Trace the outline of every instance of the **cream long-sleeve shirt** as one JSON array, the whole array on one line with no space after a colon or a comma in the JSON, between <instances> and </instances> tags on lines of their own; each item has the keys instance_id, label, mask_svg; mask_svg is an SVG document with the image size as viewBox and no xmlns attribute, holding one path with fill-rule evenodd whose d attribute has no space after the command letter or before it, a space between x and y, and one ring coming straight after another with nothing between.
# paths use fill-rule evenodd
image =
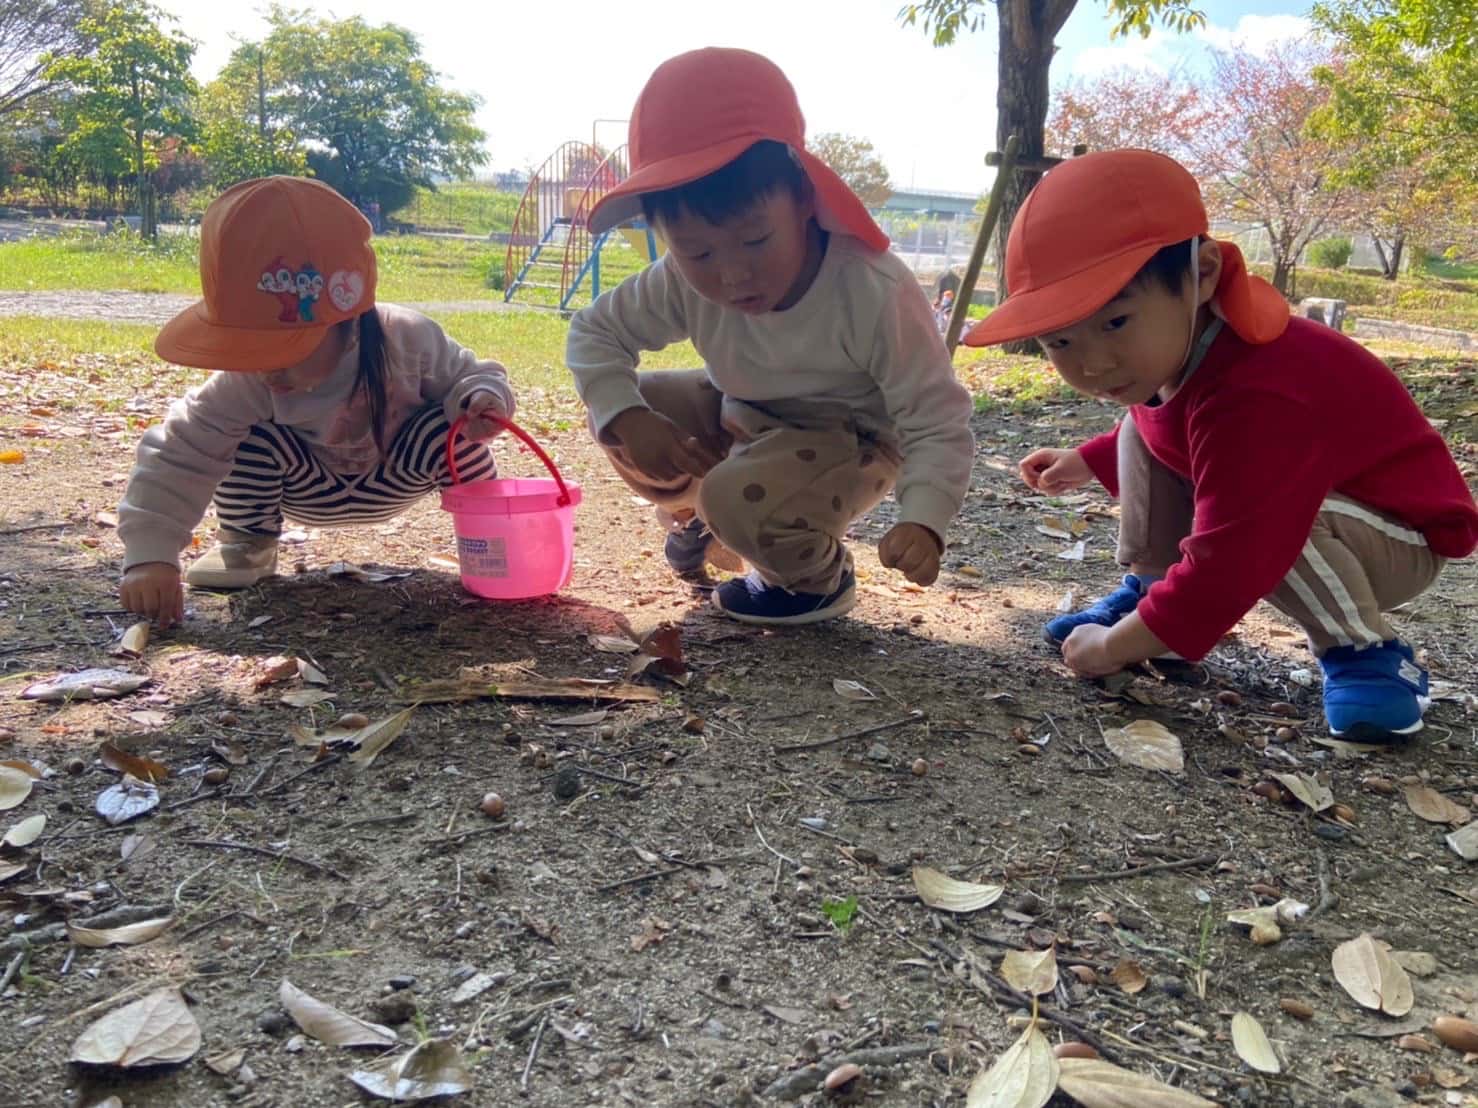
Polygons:
<instances>
[{"instance_id":1,"label":"cream long-sleeve shirt","mask_svg":"<svg viewBox=\"0 0 1478 1108\"><path fill-rule=\"evenodd\" d=\"M331 375L313 390L276 396L267 388L264 374L219 371L172 405L164 421L147 429L138 447L136 464L119 510L119 534L125 546L124 568L147 562L176 563L220 482L229 474L237 449L253 425L270 421L292 429L329 471L351 476L370 471L380 461L366 399L355 387L358 370L358 343L352 343ZM386 339L385 441L388 445L409 415L431 403L441 403L449 423L462 415L467 398L480 389L497 396L499 412L510 417L516 404L504 369L497 361L481 360L449 338L436 322L410 309L383 303L376 306Z\"/></svg>"},{"instance_id":2,"label":"cream long-sleeve shirt","mask_svg":"<svg viewBox=\"0 0 1478 1108\"><path fill-rule=\"evenodd\" d=\"M926 526L942 539L963 501L973 461L972 401L956 377L927 299L908 267L891 252L873 252L852 236L833 233L814 283L791 309L752 316L704 300L683 278L667 254L573 316L565 359L598 432L623 410L645 406L638 388L639 355L690 338L705 363L708 376L723 394L755 405L806 400L847 407L862 425L895 437L903 459L896 490L901 520Z\"/></svg>"}]
</instances>

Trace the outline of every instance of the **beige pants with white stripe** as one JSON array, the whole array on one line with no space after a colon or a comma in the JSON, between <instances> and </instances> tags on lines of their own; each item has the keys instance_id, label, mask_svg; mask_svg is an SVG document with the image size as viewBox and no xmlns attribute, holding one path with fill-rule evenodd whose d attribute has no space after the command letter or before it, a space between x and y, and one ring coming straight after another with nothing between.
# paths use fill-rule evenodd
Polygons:
<instances>
[{"instance_id":1,"label":"beige pants with white stripe","mask_svg":"<svg viewBox=\"0 0 1478 1108\"><path fill-rule=\"evenodd\" d=\"M1339 494L1331 494L1325 501L1296 563L1267 601L1302 627L1316 656L1336 646L1365 646L1398 637L1384 614L1423 593L1437 578L1446 560L1431 551L1422 535L1399 521ZM1179 544L1191 531L1194 509L1191 483L1153 459L1130 419L1123 419L1117 440L1121 511L1118 561L1138 575L1161 576L1181 558Z\"/></svg>"}]
</instances>

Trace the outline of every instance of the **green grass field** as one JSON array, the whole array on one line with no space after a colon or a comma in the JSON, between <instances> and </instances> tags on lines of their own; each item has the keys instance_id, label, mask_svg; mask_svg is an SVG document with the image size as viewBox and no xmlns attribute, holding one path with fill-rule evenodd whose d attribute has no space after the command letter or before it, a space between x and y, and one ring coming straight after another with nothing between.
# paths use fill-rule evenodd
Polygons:
<instances>
[{"instance_id":1,"label":"green grass field","mask_svg":"<svg viewBox=\"0 0 1478 1108\"><path fill-rule=\"evenodd\" d=\"M419 231L444 231L480 235L510 231L521 197L519 193L500 191L484 183L444 184L435 190L418 189L410 202L386 217L394 222L411 224Z\"/></svg>"}]
</instances>

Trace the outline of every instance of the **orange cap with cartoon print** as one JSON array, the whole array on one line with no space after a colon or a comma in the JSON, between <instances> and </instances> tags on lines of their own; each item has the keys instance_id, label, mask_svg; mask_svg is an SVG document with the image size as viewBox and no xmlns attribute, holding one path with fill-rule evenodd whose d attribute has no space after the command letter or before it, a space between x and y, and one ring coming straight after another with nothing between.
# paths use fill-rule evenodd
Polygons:
<instances>
[{"instance_id":1,"label":"orange cap with cartoon print","mask_svg":"<svg viewBox=\"0 0 1478 1108\"><path fill-rule=\"evenodd\" d=\"M966 345L983 346L1039 336L1071 325L1093 314L1123 289L1158 250L1208 233L1208 219L1196 179L1170 157L1146 150L1124 149L1093 153L1066 160L1049 171L1019 209L1008 238L1006 269L1007 299L964 337ZM1270 342L1284 332L1290 315L1288 302L1271 284L1249 273L1243 256L1234 244L1219 239L1223 267L1211 308L1243 339L1251 343Z\"/></svg>"},{"instance_id":2,"label":"orange cap with cartoon print","mask_svg":"<svg viewBox=\"0 0 1478 1108\"><path fill-rule=\"evenodd\" d=\"M788 145L813 186L818 222L827 229L851 234L876 252L887 248L890 240L869 215L864 204L831 168L804 148L805 124L793 86L780 69L766 57L746 50L710 47L682 54L661 63L639 94L629 125L630 176L603 196L590 213L589 228L597 234L642 215L640 194L665 190L703 178L730 163L756 143L769 139Z\"/></svg>"},{"instance_id":3,"label":"orange cap with cartoon print","mask_svg":"<svg viewBox=\"0 0 1478 1108\"><path fill-rule=\"evenodd\" d=\"M288 176L274 176L241 182L226 191L207 208L200 231L200 264L203 298L167 323L155 340L158 356L176 364L221 370L274 371L296 365L317 349L327 327L357 316L374 306L377 271L370 223L349 201L320 181Z\"/></svg>"}]
</instances>

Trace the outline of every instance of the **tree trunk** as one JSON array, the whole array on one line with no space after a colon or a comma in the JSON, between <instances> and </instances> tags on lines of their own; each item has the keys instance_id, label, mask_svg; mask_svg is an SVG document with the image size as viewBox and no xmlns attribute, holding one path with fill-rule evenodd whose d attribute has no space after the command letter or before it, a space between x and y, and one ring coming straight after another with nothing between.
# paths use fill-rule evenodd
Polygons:
<instances>
[{"instance_id":1,"label":"tree trunk","mask_svg":"<svg viewBox=\"0 0 1478 1108\"><path fill-rule=\"evenodd\" d=\"M1271 282L1278 291L1286 296L1289 292L1289 284L1293 269L1293 260L1280 252L1275 252Z\"/></svg>"},{"instance_id":2,"label":"tree trunk","mask_svg":"<svg viewBox=\"0 0 1478 1108\"><path fill-rule=\"evenodd\" d=\"M1053 40L1074 7L1077 0L998 0L998 53L997 150L1003 150L1012 133L1019 137L1018 159L1039 159L1045 155L1045 126L1049 105L1049 67L1056 48ZM1017 170L1006 184L996 236L997 278L997 304L1008 295L1005 274L1006 248L1011 225L1023 202L1042 174ZM1003 348L1014 353L1037 353L1036 343L1022 342L1009 344Z\"/></svg>"},{"instance_id":3,"label":"tree trunk","mask_svg":"<svg viewBox=\"0 0 1478 1108\"><path fill-rule=\"evenodd\" d=\"M1405 242L1405 237L1403 233L1393 240L1387 270L1383 275L1386 280L1394 281L1398 279L1400 271Z\"/></svg>"}]
</instances>

